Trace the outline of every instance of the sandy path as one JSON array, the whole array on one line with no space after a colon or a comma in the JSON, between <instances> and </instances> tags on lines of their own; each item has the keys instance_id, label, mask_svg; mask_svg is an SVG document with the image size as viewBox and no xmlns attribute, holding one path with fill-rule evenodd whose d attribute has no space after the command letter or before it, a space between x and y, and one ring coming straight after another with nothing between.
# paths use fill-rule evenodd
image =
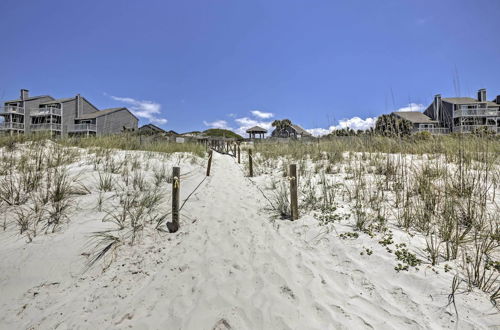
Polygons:
<instances>
[{"instance_id":1,"label":"sandy path","mask_svg":"<svg viewBox=\"0 0 500 330\"><path fill-rule=\"evenodd\" d=\"M72 282L38 288L36 296L28 298L32 292L25 295L3 320L5 325L21 324L25 327L46 328L103 328L166 329L282 329L394 328L467 328L491 326L498 319L488 304L478 303L475 308L459 306L462 314L458 326L454 318L445 308L448 281L419 274L396 274L391 263L381 256L374 255L368 260L359 257L360 246L340 240L336 237L312 244L319 230L313 220L305 218L293 223L279 221L273 222L265 200L257 189L245 178L232 157L215 154L211 175L190 199L182 211L184 215L180 232L145 243L118 261L105 273L75 277ZM183 185L183 197L188 194L198 182ZM469 296L463 303L472 306L475 296ZM27 304L20 312L18 307Z\"/></svg>"}]
</instances>

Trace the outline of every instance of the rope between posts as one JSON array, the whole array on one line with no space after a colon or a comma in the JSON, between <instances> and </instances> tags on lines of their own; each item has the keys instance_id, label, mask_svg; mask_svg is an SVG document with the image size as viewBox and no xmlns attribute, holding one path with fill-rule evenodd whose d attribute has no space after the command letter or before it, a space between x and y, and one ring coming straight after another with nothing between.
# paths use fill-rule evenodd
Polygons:
<instances>
[{"instance_id":1,"label":"rope between posts","mask_svg":"<svg viewBox=\"0 0 500 330\"><path fill-rule=\"evenodd\" d=\"M245 172L241 165L239 164L235 161L235 163L240 170L241 170L244 177L248 179L248 181L256 187L274 210L277 211L277 209L272 202L262 190L257 184L248 177L245 176Z\"/></svg>"},{"instance_id":2,"label":"rope between posts","mask_svg":"<svg viewBox=\"0 0 500 330\"><path fill-rule=\"evenodd\" d=\"M183 202L179 209L179 211L182 210L183 207L189 199L197 190L203 183L207 178L207 176L206 175L203 179L195 188L186 198Z\"/></svg>"},{"instance_id":3,"label":"rope between posts","mask_svg":"<svg viewBox=\"0 0 500 330\"><path fill-rule=\"evenodd\" d=\"M205 176L201 181L195 188L186 198L183 202L179 209L180 212L184 206L189 199L198 189L203 183L207 178L207 176ZM208 160L209 162L212 157L213 155L212 156L211 154ZM193 169L193 171L187 173L190 173L194 171Z\"/></svg>"},{"instance_id":4,"label":"rope between posts","mask_svg":"<svg viewBox=\"0 0 500 330\"><path fill-rule=\"evenodd\" d=\"M252 159L254 164L258 166L256 167L264 167L261 162L260 164L258 161L256 161L253 155L250 155L250 156ZM275 171L271 171L270 173L276 173L280 171L279 169Z\"/></svg>"}]
</instances>

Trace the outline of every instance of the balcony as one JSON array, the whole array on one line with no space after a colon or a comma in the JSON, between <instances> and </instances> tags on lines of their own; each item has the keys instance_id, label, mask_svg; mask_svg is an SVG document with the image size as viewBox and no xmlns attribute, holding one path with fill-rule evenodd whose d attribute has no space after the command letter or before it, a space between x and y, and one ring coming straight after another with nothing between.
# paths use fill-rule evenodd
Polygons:
<instances>
[{"instance_id":1,"label":"balcony","mask_svg":"<svg viewBox=\"0 0 500 330\"><path fill-rule=\"evenodd\" d=\"M3 106L5 107L0 107L0 115L9 114L19 114L23 115L24 113L24 108L15 106Z\"/></svg>"},{"instance_id":2,"label":"balcony","mask_svg":"<svg viewBox=\"0 0 500 330\"><path fill-rule=\"evenodd\" d=\"M82 123L84 124L75 124L69 127L68 132L74 133L83 132L96 132L96 124Z\"/></svg>"},{"instance_id":3,"label":"balcony","mask_svg":"<svg viewBox=\"0 0 500 330\"><path fill-rule=\"evenodd\" d=\"M43 123L39 124L32 124L30 125L30 129L33 131L61 131L61 124L51 123Z\"/></svg>"},{"instance_id":4,"label":"balcony","mask_svg":"<svg viewBox=\"0 0 500 330\"><path fill-rule=\"evenodd\" d=\"M420 132L424 132L424 131L428 132L432 134L446 134L450 133L450 129L448 128L418 128L417 131Z\"/></svg>"},{"instance_id":5,"label":"balcony","mask_svg":"<svg viewBox=\"0 0 500 330\"><path fill-rule=\"evenodd\" d=\"M24 130L24 123L8 122L4 122L0 123L0 130L4 131L5 130Z\"/></svg>"},{"instance_id":6,"label":"balcony","mask_svg":"<svg viewBox=\"0 0 500 330\"><path fill-rule=\"evenodd\" d=\"M46 108L37 108L31 109L30 116L47 116L52 115L61 116L62 112L61 109L50 107Z\"/></svg>"},{"instance_id":7,"label":"balcony","mask_svg":"<svg viewBox=\"0 0 500 330\"><path fill-rule=\"evenodd\" d=\"M469 116L498 116L499 112L498 109L478 108L474 109L459 109L454 111L453 114L454 118L458 117Z\"/></svg>"}]
</instances>

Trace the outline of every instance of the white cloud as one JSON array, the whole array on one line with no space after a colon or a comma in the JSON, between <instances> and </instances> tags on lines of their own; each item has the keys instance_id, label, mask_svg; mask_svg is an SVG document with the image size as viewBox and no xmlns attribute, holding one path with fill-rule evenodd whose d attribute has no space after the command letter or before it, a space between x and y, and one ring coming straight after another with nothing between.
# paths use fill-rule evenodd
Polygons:
<instances>
[{"instance_id":1,"label":"white cloud","mask_svg":"<svg viewBox=\"0 0 500 330\"><path fill-rule=\"evenodd\" d=\"M358 117L351 117L353 118L343 119L339 121L338 125L331 126L327 129L325 128L317 128L307 129L307 131L315 136L319 136L329 134L334 130L338 130L348 128L355 130L366 130L374 127L377 119L377 117L369 117L365 119Z\"/></svg>"},{"instance_id":2,"label":"white cloud","mask_svg":"<svg viewBox=\"0 0 500 330\"><path fill-rule=\"evenodd\" d=\"M232 128L228 125L227 121L223 120L218 120L211 122L203 121L204 125L211 128L225 129L232 130Z\"/></svg>"},{"instance_id":3,"label":"white cloud","mask_svg":"<svg viewBox=\"0 0 500 330\"><path fill-rule=\"evenodd\" d=\"M146 119L150 122L157 124L167 124L167 119L156 116L161 114L161 104L152 101L142 100L138 100L128 97L122 97L110 96L113 100L121 102L127 104L132 113L138 117Z\"/></svg>"},{"instance_id":4,"label":"white cloud","mask_svg":"<svg viewBox=\"0 0 500 330\"><path fill-rule=\"evenodd\" d=\"M395 112L412 111L417 111L422 112L425 110L425 106L422 104L413 103L409 103L407 106L399 108L400 109L395 110Z\"/></svg>"},{"instance_id":5,"label":"white cloud","mask_svg":"<svg viewBox=\"0 0 500 330\"><path fill-rule=\"evenodd\" d=\"M369 117L365 119L358 117L351 117L353 118L343 119L339 121L338 125L332 126L328 128L316 128L308 129L306 130L315 136L319 136L328 134L334 130L342 129L346 128L350 128L354 130L366 130L371 128L375 126L378 117ZM422 112L425 110L425 106L423 104L413 103L409 103L408 105L395 110L395 112L412 111L417 111Z\"/></svg>"},{"instance_id":6,"label":"white cloud","mask_svg":"<svg viewBox=\"0 0 500 330\"><path fill-rule=\"evenodd\" d=\"M236 118L235 121L237 123L241 126L235 130L236 133L242 135L246 134L246 130L252 127L257 126L264 128L264 129L268 130L268 134L272 128L272 121L261 121L257 120L247 117L243 117L241 118Z\"/></svg>"},{"instance_id":7,"label":"white cloud","mask_svg":"<svg viewBox=\"0 0 500 330\"><path fill-rule=\"evenodd\" d=\"M318 128L313 128L311 129L306 129L306 131L307 131L314 136L319 136L326 135L330 133L331 133L332 129ZM332 125L331 127L333 127Z\"/></svg>"},{"instance_id":8,"label":"white cloud","mask_svg":"<svg viewBox=\"0 0 500 330\"><path fill-rule=\"evenodd\" d=\"M274 115L273 113L258 111L260 110L254 110L250 112L252 113L252 115L259 118L264 119L268 119L274 117Z\"/></svg>"},{"instance_id":9,"label":"white cloud","mask_svg":"<svg viewBox=\"0 0 500 330\"><path fill-rule=\"evenodd\" d=\"M356 130L365 130L375 126L376 121L378 117L369 117L365 119L363 119L359 117L353 117L349 119L344 119L340 120L338 125L334 126L334 129L350 128Z\"/></svg>"}]
</instances>

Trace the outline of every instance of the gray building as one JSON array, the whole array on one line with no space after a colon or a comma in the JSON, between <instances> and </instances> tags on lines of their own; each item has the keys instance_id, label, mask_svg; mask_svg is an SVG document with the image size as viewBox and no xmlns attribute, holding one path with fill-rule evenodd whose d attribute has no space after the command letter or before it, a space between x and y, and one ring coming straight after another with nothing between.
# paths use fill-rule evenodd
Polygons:
<instances>
[{"instance_id":1,"label":"gray building","mask_svg":"<svg viewBox=\"0 0 500 330\"><path fill-rule=\"evenodd\" d=\"M464 133L473 132L477 130L487 130L493 133L500 133L500 96L497 96L494 101L487 101L486 90L481 88L477 94L477 99L469 97L442 98L439 94L435 96L433 102L423 113L432 119L439 122L440 126L446 128L452 132Z\"/></svg>"},{"instance_id":2,"label":"gray building","mask_svg":"<svg viewBox=\"0 0 500 330\"><path fill-rule=\"evenodd\" d=\"M118 133L124 130L136 130L138 125L138 120L127 108L116 108L100 110L79 94L73 97L61 99L56 99L47 95L30 97L28 91L23 88L19 99L4 102L4 106L0 110L0 116L4 118L0 125L0 131L11 133L49 132L54 135L102 135Z\"/></svg>"}]
</instances>

